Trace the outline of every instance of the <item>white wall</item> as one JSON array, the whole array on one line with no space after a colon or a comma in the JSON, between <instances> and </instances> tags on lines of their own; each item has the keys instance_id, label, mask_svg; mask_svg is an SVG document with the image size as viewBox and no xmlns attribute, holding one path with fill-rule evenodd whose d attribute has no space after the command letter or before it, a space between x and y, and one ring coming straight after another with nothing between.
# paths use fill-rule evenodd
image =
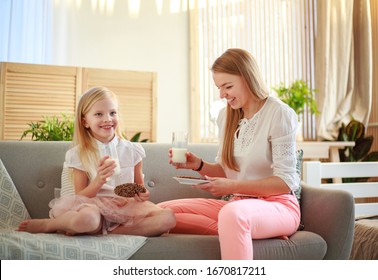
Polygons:
<instances>
[{"instance_id":1,"label":"white wall","mask_svg":"<svg viewBox=\"0 0 378 280\"><path fill-rule=\"evenodd\" d=\"M74 1L55 1L55 11L54 28L56 36L54 41L55 47L54 64L76 66L157 72L158 81L157 104L157 142L171 142L171 131L181 129L189 130L189 36L188 13L184 10L173 14L169 10L170 1L164 0L162 14L158 16L155 0L141 0L140 13L138 18L129 17L127 1L121 0L114 0L115 5L113 15L108 15L99 11L92 11L90 0L83 0L80 9L76 7Z\"/></svg>"}]
</instances>

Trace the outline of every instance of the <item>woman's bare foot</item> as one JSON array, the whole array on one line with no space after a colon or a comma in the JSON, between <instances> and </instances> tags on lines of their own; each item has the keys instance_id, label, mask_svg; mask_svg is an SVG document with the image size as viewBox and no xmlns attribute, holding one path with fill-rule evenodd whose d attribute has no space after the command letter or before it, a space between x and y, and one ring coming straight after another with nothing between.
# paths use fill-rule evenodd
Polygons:
<instances>
[{"instance_id":1,"label":"woman's bare foot","mask_svg":"<svg viewBox=\"0 0 378 280\"><path fill-rule=\"evenodd\" d=\"M31 233L42 233L55 232L55 230L51 230L49 227L49 223L52 221L49 219L32 219L28 220L25 220L19 224L17 231L23 231Z\"/></svg>"}]
</instances>

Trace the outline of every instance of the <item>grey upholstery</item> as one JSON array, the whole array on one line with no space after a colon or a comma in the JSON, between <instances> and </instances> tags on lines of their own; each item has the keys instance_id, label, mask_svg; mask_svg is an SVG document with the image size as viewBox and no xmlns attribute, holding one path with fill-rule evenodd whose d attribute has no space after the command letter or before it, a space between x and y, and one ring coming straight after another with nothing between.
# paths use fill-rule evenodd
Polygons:
<instances>
[{"instance_id":1,"label":"grey upholstery","mask_svg":"<svg viewBox=\"0 0 378 280\"><path fill-rule=\"evenodd\" d=\"M274 239L257 240L253 242L255 259L348 259L351 251L354 228L354 204L353 197L348 193L343 191L323 190L302 184L302 219L305 229L292 235L289 240ZM30 214L34 218L48 217L48 203L54 196L54 189L60 187L61 175L65 152L69 148L70 142L0 141L0 157L17 188ZM176 175L197 175L194 171L177 170L168 164L168 150L171 144L159 143L141 143L146 151L147 156L143 162L143 168L145 176L145 183L151 193L151 200L156 203L171 199L193 197L210 197L208 193L183 185L179 185L172 177ZM130 259L220 259L220 250L217 236L211 236L168 234L158 237L149 238L146 244L133 255ZM214 161L217 149L217 144L190 144L189 149L209 161Z\"/></svg>"}]
</instances>

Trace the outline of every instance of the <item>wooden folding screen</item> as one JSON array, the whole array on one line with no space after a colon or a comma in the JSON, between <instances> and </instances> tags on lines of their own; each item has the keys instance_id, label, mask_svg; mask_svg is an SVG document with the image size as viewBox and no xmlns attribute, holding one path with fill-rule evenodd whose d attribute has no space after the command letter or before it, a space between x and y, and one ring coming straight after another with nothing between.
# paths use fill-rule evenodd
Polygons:
<instances>
[{"instance_id":1,"label":"wooden folding screen","mask_svg":"<svg viewBox=\"0 0 378 280\"><path fill-rule=\"evenodd\" d=\"M98 85L106 86L118 95L120 106L120 112L122 119L122 123L128 138L132 137L136 132L143 131L142 138L146 138L155 141L156 137L156 74L151 72L143 72L86 68L83 68L82 83L84 90L93 86Z\"/></svg>"},{"instance_id":2,"label":"wooden folding screen","mask_svg":"<svg viewBox=\"0 0 378 280\"><path fill-rule=\"evenodd\" d=\"M0 140L19 140L23 131L29 128L28 123L42 120L43 116L58 116L62 113L74 115L78 98L84 91L93 86L100 85L108 87L117 94L120 102L120 111L126 134L129 138L137 132L142 132L142 137L156 142L156 73L117 70L45 65L2 62L0 66Z\"/></svg>"}]
</instances>

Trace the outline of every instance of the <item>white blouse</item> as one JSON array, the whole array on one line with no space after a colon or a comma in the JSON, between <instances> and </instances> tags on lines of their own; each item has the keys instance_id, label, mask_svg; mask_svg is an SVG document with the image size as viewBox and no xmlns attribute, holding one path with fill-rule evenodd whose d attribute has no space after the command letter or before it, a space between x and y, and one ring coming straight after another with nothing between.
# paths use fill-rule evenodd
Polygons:
<instances>
[{"instance_id":1,"label":"white blouse","mask_svg":"<svg viewBox=\"0 0 378 280\"><path fill-rule=\"evenodd\" d=\"M110 142L116 146L117 152L120 164L120 168L121 170L120 175L114 176L105 184L101 188L97 195L101 196L114 195L114 190L115 186L126 183L134 182L134 167L146 156L145 152L143 148L139 143L131 142L128 140L121 139L123 140L118 139L118 137L114 137L114 139ZM67 151L65 159L64 167L73 168L85 171L79 158L78 147L73 147ZM97 174L93 174L89 178L94 178ZM97 141L99 145L105 145L98 141Z\"/></svg>"},{"instance_id":2,"label":"white blouse","mask_svg":"<svg viewBox=\"0 0 378 280\"><path fill-rule=\"evenodd\" d=\"M260 179L271 176L278 176L288 185L291 190L296 190L299 186L300 179L296 171L296 132L298 128L298 117L292 108L275 97L269 96L261 109L250 119L245 118L239 121L239 126L234 137L234 155L241 171L237 172L228 168L221 162L221 158L223 140L222 137L225 132L226 111L225 108L219 114L218 121L220 140L220 146L216 160L224 168L227 178L241 180L251 180Z\"/></svg>"}]
</instances>

